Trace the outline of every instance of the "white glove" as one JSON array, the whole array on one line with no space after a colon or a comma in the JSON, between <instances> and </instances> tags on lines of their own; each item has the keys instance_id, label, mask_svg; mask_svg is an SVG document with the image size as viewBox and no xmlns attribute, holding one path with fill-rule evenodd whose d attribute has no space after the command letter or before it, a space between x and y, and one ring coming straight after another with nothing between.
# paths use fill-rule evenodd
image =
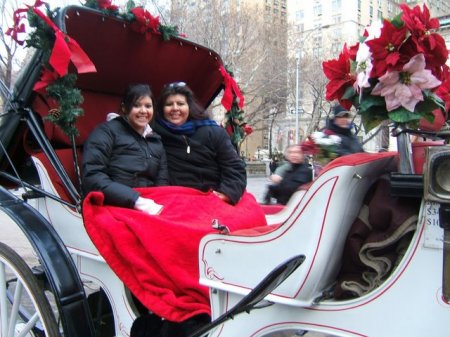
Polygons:
<instances>
[{"instance_id":1,"label":"white glove","mask_svg":"<svg viewBox=\"0 0 450 337\"><path fill-rule=\"evenodd\" d=\"M154 200L141 197L139 197L136 201L134 207L136 209L149 214L152 215L159 215L163 208L163 205L158 204L154 202Z\"/></svg>"}]
</instances>

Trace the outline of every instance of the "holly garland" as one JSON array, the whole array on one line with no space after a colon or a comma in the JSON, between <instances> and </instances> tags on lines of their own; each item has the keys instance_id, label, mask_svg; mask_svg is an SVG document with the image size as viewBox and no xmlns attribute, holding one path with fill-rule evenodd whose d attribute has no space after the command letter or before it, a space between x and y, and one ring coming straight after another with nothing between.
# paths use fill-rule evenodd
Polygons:
<instances>
[{"instance_id":1,"label":"holly garland","mask_svg":"<svg viewBox=\"0 0 450 337\"><path fill-rule=\"evenodd\" d=\"M236 82L233 77L233 73L229 70L222 66L218 67L224 79L224 94L221 102L227 111L225 115L225 121L224 126L227 132L230 136L232 142L238 152L242 143L246 137L254 131L251 126L244 122L244 110L242 110L244 103L244 98Z\"/></svg>"},{"instance_id":2,"label":"holly garland","mask_svg":"<svg viewBox=\"0 0 450 337\"><path fill-rule=\"evenodd\" d=\"M84 113L80 106L83 100L80 90L76 88L77 75L73 73L68 73L68 66L71 61L79 73L96 72L95 67L89 58L81 48L77 42L64 33L54 24L52 19L55 14L46 2L40 0L36 0L33 6L27 6L14 11L14 26L5 33L22 46L25 42L26 47L32 47L42 51L42 71L41 78L32 89L46 96L55 102L57 108L50 110L46 119L56 124L72 139L79 134L75 125L76 119ZM119 17L130 23L130 28L134 31L142 34L149 40L154 32L160 34L164 40L179 36L177 26L165 26L160 24L159 17L154 17L142 7L136 7L134 1L128 1L126 5L126 13L120 13L118 6L112 5L112 0L86 0L84 6L102 11L106 15ZM24 20L28 21L30 27L34 29L25 40L20 37L25 31ZM45 14L39 9L45 7Z\"/></svg>"},{"instance_id":3,"label":"holly garland","mask_svg":"<svg viewBox=\"0 0 450 337\"><path fill-rule=\"evenodd\" d=\"M247 136L253 132L253 128L244 121L244 110L239 108L238 103L236 99L234 99L231 109L226 113L225 118L225 128L227 132L230 136L231 140L237 151L239 151L240 147L246 136Z\"/></svg>"}]
</instances>

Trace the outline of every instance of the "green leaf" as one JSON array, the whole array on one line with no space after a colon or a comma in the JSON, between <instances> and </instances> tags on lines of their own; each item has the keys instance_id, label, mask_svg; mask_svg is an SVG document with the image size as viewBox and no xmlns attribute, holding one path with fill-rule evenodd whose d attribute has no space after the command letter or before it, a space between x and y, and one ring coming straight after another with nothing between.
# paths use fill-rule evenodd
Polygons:
<instances>
[{"instance_id":1,"label":"green leaf","mask_svg":"<svg viewBox=\"0 0 450 337\"><path fill-rule=\"evenodd\" d=\"M342 95L342 99L347 100L351 100L356 94L356 92L352 86L349 86L345 91L343 97Z\"/></svg>"},{"instance_id":2,"label":"green leaf","mask_svg":"<svg viewBox=\"0 0 450 337\"><path fill-rule=\"evenodd\" d=\"M126 7L126 11L128 12L135 8L136 6L134 2L135 1L130 0L128 2L127 0Z\"/></svg>"},{"instance_id":3,"label":"green leaf","mask_svg":"<svg viewBox=\"0 0 450 337\"><path fill-rule=\"evenodd\" d=\"M385 110L385 100L383 97L374 95L367 95L369 96L365 96L360 104L360 110L363 111L368 111L374 108L381 108L381 106L384 114ZM381 112L381 109L377 109L380 110Z\"/></svg>"},{"instance_id":4,"label":"green leaf","mask_svg":"<svg viewBox=\"0 0 450 337\"><path fill-rule=\"evenodd\" d=\"M408 123L412 121L416 121L420 119L421 118L421 114L416 112L412 112L403 107L400 107L396 109L395 110L388 113L390 119L395 122L400 123Z\"/></svg>"},{"instance_id":5,"label":"green leaf","mask_svg":"<svg viewBox=\"0 0 450 337\"><path fill-rule=\"evenodd\" d=\"M179 36L178 27L176 26L164 25L160 25L158 30L162 35L164 41L168 41L169 40L173 37L177 37Z\"/></svg>"},{"instance_id":6,"label":"green leaf","mask_svg":"<svg viewBox=\"0 0 450 337\"><path fill-rule=\"evenodd\" d=\"M404 24L403 20L401 18L403 13L401 13L397 15L391 20L391 22L396 28L401 28Z\"/></svg>"}]
</instances>

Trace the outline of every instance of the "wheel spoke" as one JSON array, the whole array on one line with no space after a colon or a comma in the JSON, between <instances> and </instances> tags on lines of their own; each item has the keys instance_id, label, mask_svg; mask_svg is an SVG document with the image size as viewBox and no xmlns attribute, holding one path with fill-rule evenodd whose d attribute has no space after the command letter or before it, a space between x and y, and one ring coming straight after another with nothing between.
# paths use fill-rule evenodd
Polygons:
<instances>
[{"instance_id":1,"label":"wheel spoke","mask_svg":"<svg viewBox=\"0 0 450 337\"><path fill-rule=\"evenodd\" d=\"M0 309L1 323L0 321L1 327L1 336L6 336L7 332L8 323L7 322L7 318L8 314L7 309L7 299L6 292L7 288L6 281L5 264L1 262L0 263Z\"/></svg>"},{"instance_id":2,"label":"wheel spoke","mask_svg":"<svg viewBox=\"0 0 450 337\"><path fill-rule=\"evenodd\" d=\"M18 316L20 304L21 303L22 293L23 288L22 284L19 280L16 282L16 286L14 294L14 299L13 306L12 306L8 332L7 337L13 337L14 335L14 331Z\"/></svg>"},{"instance_id":3,"label":"wheel spoke","mask_svg":"<svg viewBox=\"0 0 450 337\"><path fill-rule=\"evenodd\" d=\"M41 284L37 282L36 278L27 264L15 251L8 246L0 242L0 325L1 323L0 337L30 337L36 335L50 337L60 336L60 332L56 323L54 314L43 289Z\"/></svg>"},{"instance_id":4,"label":"wheel spoke","mask_svg":"<svg viewBox=\"0 0 450 337\"><path fill-rule=\"evenodd\" d=\"M39 319L39 317L38 313L35 313L30 319L28 323L24 325L17 337L25 337L32 329L35 326Z\"/></svg>"}]
</instances>

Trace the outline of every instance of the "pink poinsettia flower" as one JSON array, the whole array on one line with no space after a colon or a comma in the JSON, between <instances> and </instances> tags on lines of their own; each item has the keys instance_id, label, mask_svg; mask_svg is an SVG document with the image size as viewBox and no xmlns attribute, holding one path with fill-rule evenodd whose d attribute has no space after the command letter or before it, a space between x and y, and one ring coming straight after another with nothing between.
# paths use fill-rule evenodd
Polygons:
<instances>
[{"instance_id":1,"label":"pink poinsettia flower","mask_svg":"<svg viewBox=\"0 0 450 337\"><path fill-rule=\"evenodd\" d=\"M402 71L394 71L388 72L379 78L379 82L372 91L372 95L379 95L385 97L387 111L392 111L402 106L408 110L413 112L417 103L424 100L422 90L433 89L442 83L427 69L425 69L425 58L423 54L417 54L406 64L403 67Z\"/></svg>"}]
</instances>

